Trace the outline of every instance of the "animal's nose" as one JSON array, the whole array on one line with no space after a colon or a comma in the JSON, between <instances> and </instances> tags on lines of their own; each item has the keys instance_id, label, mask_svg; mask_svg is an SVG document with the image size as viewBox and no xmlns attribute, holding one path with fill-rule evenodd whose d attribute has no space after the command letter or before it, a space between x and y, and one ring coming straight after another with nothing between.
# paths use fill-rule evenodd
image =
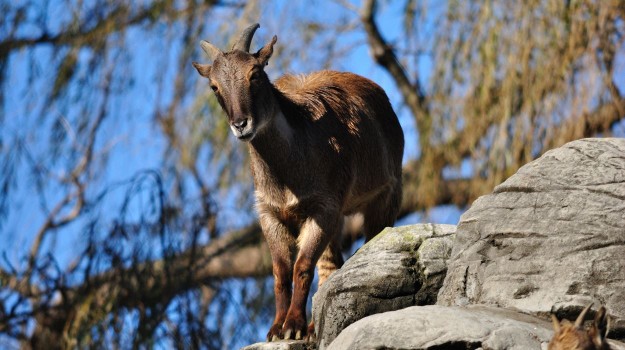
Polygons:
<instances>
[{"instance_id":1,"label":"animal's nose","mask_svg":"<svg viewBox=\"0 0 625 350\"><path fill-rule=\"evenodd\" d=\"M242 131L247 125L247 118L243 118L245 119L236 120L238 121L233 122L233 125L237 130Z\"/></svg>"}]
</instances>

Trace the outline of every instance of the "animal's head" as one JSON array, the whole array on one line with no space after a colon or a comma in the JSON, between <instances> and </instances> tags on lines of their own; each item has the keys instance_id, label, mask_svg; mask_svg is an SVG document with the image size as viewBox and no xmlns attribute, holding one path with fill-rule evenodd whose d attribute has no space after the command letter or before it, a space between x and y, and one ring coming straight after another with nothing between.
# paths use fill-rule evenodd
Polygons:
<instances>
[{"instance_id":1,"label":"animal's head","mask_svg":"<svg viewBox=\"0 0 625 350\"><path fill-rule=\"evenodd\" d=\"M277 40L276 36L256 53L249 53L250 44L255 31L259 28L259 24L253 24L245 30L238 41L229 52L224 52L208 42L202 40L200 45L213 61L212 65L193 62L194 66L202 77L208 78L219 102L228 117L229 124L234 135L241 140L251 140L262 127L266 124L269 117L273 115L272 96L272 88L264 69L273 52L273 46Z\"/></svg>"},{"instance_id":2,"label":"animal's head","mask_svg":"<svg viewBox=\"0 0 625 350\"><path fill-rule=\"evenodd\" d=\"M591 306L591 304L580 313L574 324L567 320L560 321L552 314L552 319L554 330L554 335L548 346L548 350L609 350L610 348L607 342L606 337L608 326L608 322L606 310L603 306L598 310L593 323L589 329L584 329L583 325L585 317Z\"/></svg>"}]
</instances>

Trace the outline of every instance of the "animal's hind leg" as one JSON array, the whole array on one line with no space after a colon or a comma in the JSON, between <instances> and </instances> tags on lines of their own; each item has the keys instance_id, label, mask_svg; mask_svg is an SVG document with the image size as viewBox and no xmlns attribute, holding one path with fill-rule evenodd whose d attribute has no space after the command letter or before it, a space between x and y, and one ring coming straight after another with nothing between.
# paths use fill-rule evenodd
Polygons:
<instances>
[{"instance_id":1,"label":"animal's hind leg","mask_svg":"<svg viewBox=\"0 0 625 350\"><path fill-rule=\"evenodd\" d=\"M382 193L368 204L363 212L364 218L364 225L363 230L366 242L374 237L386 227L394 226L400 207L402 198L402 191L401 182L399 181L392 187L391 191Z\"/></svg>"},{"instance_id":2,"label":"animal's hind leg","mask_svg":"<svg viewBox=\"0 0 625 350\"><path fill-rule=\"evenodd\" d=\"M317 262L318 278L318 287L321 287L333 272L342 267L344 261L341 250L341 234L335 234ZM308 326L307 333L307 341L315 341L315 335L314 322L312 319ZM338 227L342 227L341 223Z\"/></svg>"},{"instance_id":3,"label":"animal's hind leg","mask_svg":"<svg viewBox=\"0 0 625 350\"><path fill-rule=\"evenodd\" d=\"M318 288L322 285L332 273L338 269L343 265L344 261L341 250L341 234L336 234L332 237L330 242L323 252L316 265L318 270ZM339 227L343 227L342 221Z\"/></svg>"}]
</instances>

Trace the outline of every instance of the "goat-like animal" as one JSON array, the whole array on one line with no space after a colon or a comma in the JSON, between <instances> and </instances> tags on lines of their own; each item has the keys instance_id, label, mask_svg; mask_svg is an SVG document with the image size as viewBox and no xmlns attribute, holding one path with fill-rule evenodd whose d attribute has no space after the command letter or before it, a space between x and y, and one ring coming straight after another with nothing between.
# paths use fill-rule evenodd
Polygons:
<instances>
[{"instance_id":1,"label":"goat-like animal","mask_svg":"<svg viewBox=\"0 0 625 350\"><path fill-rule=\"evenodd\" d=\"M383 89L373 82L355 74L330 71L323 71L301 76L285 75L272 84L264 70L273 52L276 36L256 53L249 53L251 39L259 24L254 24L246 29L231 51L224 52L204 40L200 45L213 60L213 65L192 63L201 76L208 78L220 104L227 115L231 130L237 138L248 142L255 189L256 205L262 230L272 254L276 308L275 320L267 335L268 340L314 338L313 322L306 328L306 305L316 263L318 269L320 286L343 263L340 241L344 216L360 213L364 216L363 232L368 241L385 227L393 225L398 213L402 196L401 166L404 144L402 129Z\"/></svg>"},{"instance_id":2,"label":"goat-like animal","mask_svg":"<svg viewBox=\"0 0 625 350\"><path fill-rule=\"evenodd\" d=\"M583 325L585 317L592 304L582 311L573 325L568 319L561 322L552 314L552 321L554 329L554 335L548 346L548 350L609 350L610 347L606 339L608 328L608 322L606 310L603 306L597 311L593 324L588 329L584 329Z\"/></svg>"}]
</instances>

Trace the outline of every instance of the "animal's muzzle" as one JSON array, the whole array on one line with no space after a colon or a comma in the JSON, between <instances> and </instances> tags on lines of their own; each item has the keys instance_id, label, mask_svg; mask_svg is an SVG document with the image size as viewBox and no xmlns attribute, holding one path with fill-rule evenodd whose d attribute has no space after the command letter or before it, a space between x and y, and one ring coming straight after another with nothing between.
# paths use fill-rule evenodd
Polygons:
<instances>
[{"instance_id":1,"label":"animal's muzzle","mask_svg":"<svg viewBox=\"0 0 625 350\"><path fill-rule=\"evenodd\" d=\"M252 122L250 118L239 118L231 123L231 127L232 131L237 138L241 140L250 140L253 136L253 129Z\"/></svg>"},{"instance_id":2,"label":"animal's muzzle","mask_svg":"<svg viewBox=\"0 0 625 350\"><path fill-rule=\"evenodd\" d=\"M248 122L247 118L233 122L233 124L232 124L236 129L237 131L242 132L243 132L246 127L248 123Z\"/></svg>"}]
</instances>

